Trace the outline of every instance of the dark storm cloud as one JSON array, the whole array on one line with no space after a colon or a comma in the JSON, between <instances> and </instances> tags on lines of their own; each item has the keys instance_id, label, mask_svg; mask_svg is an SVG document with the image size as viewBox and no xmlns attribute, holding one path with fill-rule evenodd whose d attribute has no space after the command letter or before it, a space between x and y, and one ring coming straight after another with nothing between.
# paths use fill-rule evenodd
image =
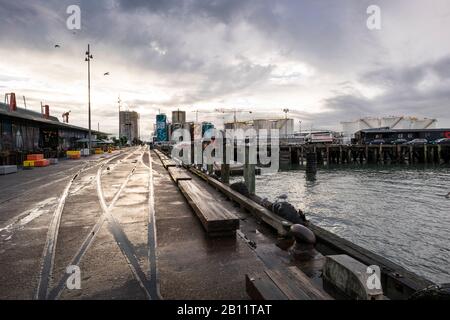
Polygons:
<instances>
[{"instance_id":1,"label":"dark storm cloud","mask_svg":"<svg viewBox=\"0 0 450 320\"><path fill-rule=\"evenodd\" d=\"M2 28L0 39L4 45L16 50L55 54L54 43L62 44L61 53L72 53L76 58L83 53L86 43L92 43L96 62L110 60L134 71L136 78L151 74L159 80L168 93L166 99L133 99L152 110L158 106L187 105L211 101L223 101L235 97L260 97L271 93L280 98L279 103L284 104L280 93L283 80L288 82L290 101L297 101L291 96L298 94L298 102L302 105L302 93L308 94L309 83L325 83L321 99L327 110L321 114L306 113L302 115L305 119L335 124L342 120L348 120L355 116L397 114L412 114L448 118L446 109L449 103L450 55L436 61L428 57L436 48L422 54L423 61L412 60L405 64L389 60L389 54L396 50L395 41L415 42L414 47L420 47L421 35L415 34L401 14L403 9L421 11L417 1L375 1L382 7L387 28L380 32L371 32L366 27L366 7L374 2L370 0L352 1L318 0L310 1L286 0L273 1L265 0L54 0L16 1L0 0ZM80 5L82 12L82 30L73 33L66 29L66 7L73 4ZM315 70L310 79L297 70L279 73L277 68L286 61L293 64L305 65ZM358 91L358 85L383 89L380 95L370 98ZM392 40L390 25L402 30ZM0 80L4 84L8 77L18 76L5 74ZM340 86L341 82L347 82L346 87ZM145 86L136 91L145 92ZM305 79L300 85L298 79Z\"/></svg>"},{"instance_id":2,"label":"dark storm cloud","mask_svg":"<svg viewBox=\"0 0 450 320\"><path fill-rule=\"evenodd\" d=\"M243 22L253 27L260 34L276 46L278 51L284 55L317 64L322 68L340 68L347 64L348 57L355 64L365 59L363 54L377 50L366 43L372 41L374 36L365 26L367 17L366 9L370 2L366 0L353 2L349 5L338 1L329 0L309 1L285 0L278 1L260 0L187 0L152 1L138 0L129 1L125 0L119 0L119 7L127 12L140 12L144 10L150 15L165 17L167 23L173 21L182 21L187 29L193 21L208 18L212 27L215 23L223 23L231 28ZM170 48L183 43L182 33L175 37L163 38L169 42L165 44ZM147 35L141 33L141 37L132 35L128 40L135 43L150 40ZM172 36L177 34L177 30L172 30ZM208 30L197 30L202 33ZM169 61L170 55L164 60Z\"/></svg>"},{"instance_id":3,"label":"dark storm cloud","mask_svg":"<svg viewBox=\"0 0 450 320\"><path fill-rule=\"evenodd\" d=\"M200 101L204 101L213 98L219 98L223 96L235 93L259 83L264 83L271 76L272 66L263 66L251 63L250 61L242 61L238 64L233 66L218 66L214 69L208 71L207 76L207 80L203 82L203 84L193 95L189 96L187 101L184 102L190 104Z\"/></svg>"},{"instance_id":4,"label":"dark storm cloud","mask_svg":"<svg viewBox=\"0 0 450 320\"><path fill-rule=\"evenodd\" d=\"M450 108L450 55L435 61L411 67L398 67L392 66L368 72L360 77L361 83L381 87L385 90L382 94L371 99L357 93L337 95L325 100L327 106L329 110L319 117L323 119L348 119L349 115L354 118L366 116L403 115L414 115L447 119ZM427 86L424 82L430 75L435 77L434 82Z\"/></svg>"},{"instance_id":5,"label":"dark storm cloud","mask_svg":"<svg viewBox=\"0 0 450 320\"><path fill-rule=\"evenodd\" d=\"M219 23L227 24L230 32L239 23L243 22L253 27L258 37L265 37L281 55L306 61L325 69L338 68L345 64L356 43L372 37L365 27L365 14L364 1L357 2L357 6L343 5L333 0L307 1L285 0L280 1L256 0L162 0L150 1L138 0L94 1L51 0L46 2L36 1L31 5L23 0L19 0L13 5L2 6L2 15L6 17L19 17L30 22L18 28L15 19L8 27L22 45L37 45L42 49L51 50L42 38L57 41L65 31L66 7L71 4L79 4L82 10L83 28L77 35L77 39L91 39L110 44L116 53L120 53L131 62L162 72L202 72L202 68L216 67L206 60L199 48L193 48L186 38L186 33L202 35L208 39L208 25L212 27ZM353 58L355 65L364 55L365 48L361 48ZM163 57L150 46L155 43L167 52ZM64 41L70 41L74 38L70 32L66 32ZM225 35L223 41L234 41L232 34ZM353 28L349 37L348 29L354 24L359 24L360 28ZM135 15L148 17L148 19L135 19ZM203 19L207 20L200 26L195 25ZM39 12L39 6L48 9ZM211 49L206 41L205 50ZM213 32L210 37L218 37ZM249 34L249 42L254 37ZM4 33L3 38L10 37Z\"/></svg>"},{"instance_id":6,"label":"dark storm cloud","mask_svg":"<svg viewBox=\"0 0 450 320\"><path fill-rule=\"evenodd\" d=\"M433 70L443 79L450 79L450 56L447 57L442 59L436 63L432 66Z\"/></svg>"},{"instance_id":7,"label":"dark storm cloud","mask_svg":"<svg viewBox=\"0 0 450 320\"><path fill-rule=\"evenodd\" d=\"M258 1L252 0L243 1L241 0L193 0L152 0L148 1L142 0L119 0L120 7L125 10L130 11L135 11L143 9L147 10L149 13L165 15L175 15L179 17L190 18L208 17L227 24L237 17L243 14Z\"/></svg>"}]
</instances>

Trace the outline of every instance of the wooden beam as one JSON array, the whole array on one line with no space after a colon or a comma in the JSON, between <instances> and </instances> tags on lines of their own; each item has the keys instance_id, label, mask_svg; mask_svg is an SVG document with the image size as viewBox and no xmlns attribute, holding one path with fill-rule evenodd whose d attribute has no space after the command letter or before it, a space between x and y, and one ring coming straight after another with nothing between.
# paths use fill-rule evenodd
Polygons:
<instances>
[{"instance_id":1,"label":"wooden beam","mask_svg":"<svg viewBox=\"0 0 450 320\"><path fill-rule=\"evenodd\" d=\"M165 169L168 169L170 167L175 167L177 166L176 162L170 159L164 159L166 160L162 160L162 163Z\"/></svg>"},{"instance_id":2,"label":"wooden beam","mask_svg":"<svg viewBox=\"0 0 450 320\"><path fill-rule=\"evenodd\" d=\"M283 268L268 269L263 273L246 275L246 284L247 292L251 298L261 300L332 300L333 298L324 291L318 288L306 274L296 267L281 267Z\"/></svg>"},{"instance_id":3,"label":"wooden beam","mask_svg":"<svg viewBox=\"0 0 450 320\"><path fill-rule=\"evenodd\" d=\"M179 181L178 185L181 191L196 214L209 236L234 236L239 226L239 218L222 205L208 192L204 189L200 188L197 184L192 181Z\"/></svg>"},{"instance_id":4,"label":"wooden beam","mask_svg":"<svg viewBox=\"0 0 450 320\"><path fill-rule=\"evenodd\" d=\"M169 167L168 169L169 175L170 175L174 182L178 184L179 181L186 180L192 180L192 177L188 175L186 170L182 168L176 167Z\"/></svg>"},{"instance_id":5,"label":"wooden beam","mask_svg":"<svg viewBox=\"0 0 450 320\"><path fill-rule=\"evenodd\" d=\"M197 175L207 182L216 189L220 191L225 195L231 200L239 204L248 210L257 217L266 223L277 231L279 235L284 236L289 232L289 229L292 223L278 216L266 208L249 198L237 192L230 187L215 179L209 177L204 174L200 171L196 169L191 167L189 170Z\"/></svg>"}]
</instances>

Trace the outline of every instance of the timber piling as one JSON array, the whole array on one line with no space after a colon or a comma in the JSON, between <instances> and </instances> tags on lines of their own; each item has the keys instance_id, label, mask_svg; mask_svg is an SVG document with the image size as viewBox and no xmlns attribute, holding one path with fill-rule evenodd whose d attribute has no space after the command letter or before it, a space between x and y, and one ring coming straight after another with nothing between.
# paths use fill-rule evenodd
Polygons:
<instances>
[{"instance_id":1,"label":"timber piling","mask_svg":"<svg viewBox=\"0 0 450 320\"><path fill-rule=\"evenodd\" d=\"M446 165L450 164L450 145L435 145L431 144L425 145L332 145L316 144L314 145L304 145L282 146L280 149L280 166L284 167L294 165L303 165L308 162L308 158L315 161L317 165L338 165L361 164L378 164L382 165L399 164L419 164ZM312 153L314 157L309 156Z\"/></svg>"}]
</instances>

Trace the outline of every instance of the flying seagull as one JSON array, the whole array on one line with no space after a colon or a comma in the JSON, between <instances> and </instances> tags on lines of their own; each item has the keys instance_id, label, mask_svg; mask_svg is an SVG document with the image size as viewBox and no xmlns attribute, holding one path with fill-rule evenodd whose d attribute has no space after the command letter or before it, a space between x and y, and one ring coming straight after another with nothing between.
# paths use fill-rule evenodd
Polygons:
<instances>
[{"instance_id":1,"label":"flying seagull","mask_svg":"<svg viewBox=\"0 0 450 320\"><path fill-rule=\"evenodd\" d=\"M104 73L104 76L111 75L109 74L111 73L108 72Z\"/></svg>"},{"instance_id":2,"label":"flying seagull","mask_svg":"<svg viewBox=\"0 0 450 320\"><path fill-rule=\"evenodd\" d=\"M60 45L57 44L53 47L57 48L60 48Z\"/></svg>"}]
</instances>

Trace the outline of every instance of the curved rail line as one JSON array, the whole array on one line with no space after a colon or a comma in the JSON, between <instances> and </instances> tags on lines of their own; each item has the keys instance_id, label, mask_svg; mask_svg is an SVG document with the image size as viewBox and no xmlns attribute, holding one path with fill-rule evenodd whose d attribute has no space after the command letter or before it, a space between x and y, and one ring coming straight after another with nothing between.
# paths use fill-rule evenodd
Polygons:
<instances>
[{"instance_id":1,"label":"curved rail line","mask_svg":"<svg viewBox=\"0 0 450 320\"><path fill-rule=\"evenodd\" d=\"M159 279L157 269L157 258L156 254L157 240L156 230L155 207L154 194L153 173L151 152L152 151L148 150L148 155L149 163L148 167L142 160L142 162L149 170L149 204L148 227L148 249L149 271L150 289L150 293L155 300L159 300L162 299L159 288Z\"/></svg>"},{"instance_id":2,"label":"curved rail line","mask_svg":"<svg viewBox=\"0 0 450 320\"><path fill-rule=\"evenodd\" d=\"M35 296L35 299L43 300L47 299L47 297L50 281L52 274L56 247L60 223L63 210L70 189L75 180L80 174L97 166L106 163L124 154L122 153L116 155L90 166L87 164L74 175L66 186L59 200L57 208L56 208L49 226L47 233L46 243L44 247L41 267L38 284Z\"/></svg>"},{"instance_id":3,"label":"curved rail line","mask_svg":"<svg viewBox=\"0 0 450 320\"><path fill-rule=\"evenodd\" d=\"M90 231L88 235L85 239L75 255L72 259L70 265L79 265L82 259L89 248L95 239L99 230L101 229L107 216L104 211L100 218L94 226ZM66 282L70 275L65 273L64 275L58 283L58 284L50 293L48 297L50 300L54 300L58 299L64 289ZM116 202L119 198L130 179L136 170L137 164L136 164L131 171L114 196L107 208L107 211L110 211L114 206ZM102 168L108 163L105 163L98 169L96 178L97 180L97 185L100 178ZM132 156L136 152L132 152L126 159Z\"/></svg>"},{"instance_id":4,"label":"curved rail line","mask_svg":"<svg viewBox=\"0 0 450 320\"><path fill-rule=\"evenodd\" d=\"M142 270L140 266L137 258L135 252L131 243L124 232L121 226L117 221L106 204L103 193L101 185L101 181L100 176L98 176L97 183L97 192L101 206L107 221L108 221L108 227L128 263L129 266L132 272L139 284L146 294L147 298L151 300L155 298L151 293L152 289L147 278L145 274Z\"/></svg>"}]
</instances>

